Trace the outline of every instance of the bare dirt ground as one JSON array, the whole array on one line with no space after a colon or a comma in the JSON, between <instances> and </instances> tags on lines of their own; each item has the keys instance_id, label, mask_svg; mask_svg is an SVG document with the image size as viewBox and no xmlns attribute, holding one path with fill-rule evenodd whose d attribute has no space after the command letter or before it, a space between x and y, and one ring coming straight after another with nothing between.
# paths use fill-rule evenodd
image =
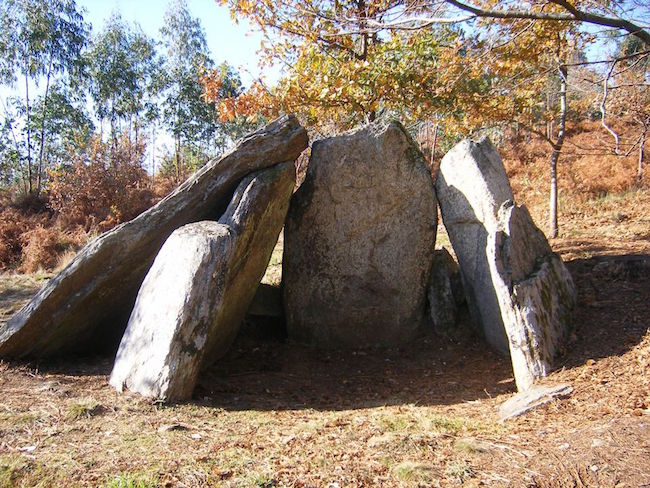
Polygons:
<instances>
[{"instance_id":1,"label":"bare dirt ground","mask_svg":"<svg viewBox=\"0 0 650 488\"><path fill-rule=\"evenodd\" d=\"M167 406L129 394L120 396L107 385L111 358L69 358L65 361L45 363L0 363L0 487L28 486L187 487L217 486L298 487L413 486L650 487L650 191L638 191L562 207L564 237L551 242L566 260L580 293L571 340L548 383L568 382L574 386L573 394L504 424L499 424L497 407L515 393L509 362L490 351L480 339L464 333L455 340L430 334L406 348L384 351L368 350L333 352L312 349L261 336L240 337L227 357L204 375L191 403ZM0 281L0 320L4 320L43 283L30 277L5 275ZM543 203L530 207L539 222L544 222ZM272 263L278 269L280 256L277 252Z\"/></svg>"}]
</instances>

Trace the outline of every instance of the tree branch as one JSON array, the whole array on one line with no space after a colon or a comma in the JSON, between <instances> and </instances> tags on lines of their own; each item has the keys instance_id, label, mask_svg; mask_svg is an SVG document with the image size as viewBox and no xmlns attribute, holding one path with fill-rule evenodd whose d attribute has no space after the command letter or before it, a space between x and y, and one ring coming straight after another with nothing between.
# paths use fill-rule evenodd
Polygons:
<instances>
[{"instance_id":1,"label":"tree branch","mask_svg":"<svg viewBox=\"0 0 650 488\"><path fill-rule=\"evenodd\" d=\"M510 10L504 10L484 9L455 0L444 0L449 4L454 6L464 11L469 12L478 17L496 18L505 19L528 19L573 22L582 22L625 30L629 33L636 36L648 45L650 45L650 33L639 26L627 20L623 19L585 12L578 9L565 0L549 0L550 2L560 6L567 10L567 13L542 12L527 11L514 9Z\"/></svg>"}]
</instances>

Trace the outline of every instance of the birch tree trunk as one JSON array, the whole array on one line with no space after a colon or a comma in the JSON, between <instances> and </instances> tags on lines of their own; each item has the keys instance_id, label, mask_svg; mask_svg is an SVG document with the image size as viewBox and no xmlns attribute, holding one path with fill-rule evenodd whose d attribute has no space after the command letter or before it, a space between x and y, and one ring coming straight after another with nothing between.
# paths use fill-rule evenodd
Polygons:
<instances>
[{"instance_id":1,"label":"birch tree trunk","mask_svg":"<svg viewBox=\"0 0 650 488\"><path fill-rule=\"evenodd\" d=\"M553 149L550 160L550 191L549 214L549 237L554 238L558 237L558 199L557 176L557 165L561 152L565 136L566 119L567 111L567 100L566 96L567 84L567 67L562 65L558 68L561 79L559 95L560 105L560 109L557 140L553 144Z\"/></svg>"}]
</instances>

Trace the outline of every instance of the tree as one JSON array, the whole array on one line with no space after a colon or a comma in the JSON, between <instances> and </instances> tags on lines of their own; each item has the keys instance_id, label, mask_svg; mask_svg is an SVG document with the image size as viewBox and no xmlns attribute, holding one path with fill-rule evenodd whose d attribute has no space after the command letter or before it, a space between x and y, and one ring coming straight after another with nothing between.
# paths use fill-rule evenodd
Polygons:
<instances>
[{"instance_id":1,"label":"tree","mask_svg":"<svg viewBox=\"0 0 650 488\"><path fill-rule=\"evenodd\" d=\"M472 15L461 20L467 21L473 18L538 20L565 23L589 24L607 27L633 35L646 44L650 45L650 33L641 23L625 18L633 13L639 18L648 17L648 3L638 3L633 1L631 6L623 2L612 2L605 0L586 2L578 0L572 3L568 0L553 0L543 1L530 0L523 5L521 1L517 3L518 8L513 8L505 1L506 8L484 8L478 3L472 4L455 0L443 0L448 4ZM549 5L559 7L550 11L546 9ZM429 19L428 22L436 22L436 19ZM489 5L495 2L482 2ZM420 25L426 25L427 21ZM637 8L641 9L640 13Z\"/></svg>"},{"instance_id":2,"label":"tree","mask_svg":"<svg viewBox=\"0 0 650 488\"><path fill-rule=\"evenodd\" d=\"M333 118L345 126L372 119L378 111L396 112L408 119L426 121L430 116L443 123L447 138L507 123L514 123L544 137L550 146L550 236L557 236L557 168L564 141L567 115L569 64L594 36L581 27L588 23L606 26L643 40L649 36L643 24L630 18L624 4L605 0L568 2L563 0L513 2L441 0L437 1L401 0L337 0L333 1L293 0L280 2L240 0L219 0L229 6L233 15L248 18L267 34L263 48L269 60L280 60L286 68L286 75L275 89L267 89L259 84L230 104L240 111L262 109L262 104L286 110L302 110L308 122ZM650 15L646 5L634 11L647 19ZM324 110L320 115L308 104ZM546 126L542 132L537 127L541 122Z\"/></svg>"},{"instance_id":3,"label":"tree","mask_svg":"<svg viewBox=\"0 0 650 488\"><path fill-rule=\"evenodd\" d=\"M209 104L203 99L200 78L205 71L214 65L210 57L204 32L199 20L191 16L185 0L175 0L169 5L164 17L164 24L161 30L162 42L165 49L163 110L164 120L174 139L174 156L177 180L185 176L186 169L183 159L183 146L188 144L197 146L203 152L216 146L214 137L219 130L216 110L213 105Z\"/></svg>"},{"instance_id":4,"label":"tree","mask_svg":"<svg viewBox=\"0 0 650 488\"><path fill-rule=\"evenodd\" d=\"M20 161L21 151L18 140L15 137L13 124L14 120L9 110L9 104L6 103L4 109L5 116L0 127L0 187L8 187L20 180Z\"/></svg>"},{"instance_id":5,"label":"tree","mask_svg":"<svg viewBox=\"0 0 650 488\"><path fill-rule=\"evenodd\" d=\"M493 21L487 27L490 39L500 38L499 44L482 53L480 60L492 74L491 81L493 88L488 94L496 99L490 103L491 109L486 109L484 103L478 102L482 114L483 124L496 123L513 123L543 138L550 145L549 168L549 212L548 233L550 237L558 237L558 166L566 134L566 124L569 111L568 96L569 63L580 55L588 40L574 25L545 20L533 23L509 19L501 21ZM543 125L545 130L539 130L539 125Z\"/></svg>"},{"instance_id":6,"label":"tree","mask_svg":"<svg viewBox=\"0 0 650 488\"><path fill-rule=\"evenodd\" d=\"M253 117L249 117L250 109L238 114L238 101L243 94L244 90L239 73L225 61L215 69L209 70L200 79L203 89L203 97L206 102L215 104L218 113L220 129L225 145L238 139L266 123L266 117L260 117L257 111Z\"/></svg>"},{"instance_id":7,"label":"tree","mask_svg":"<svg viewBox=\"0 0 650 488\"><path fill-rule=\"evenodd\" d=\"M160 61L156 54L154 41L146 36L137 26L131 27L124 22L119 14L114 13L108 20L103 30L94 38L92 47L86 54L88 69L88 82L90 94L95 106L95 110L101 121L108 120L113 148L117 147L117 138L122 132L124 123L128 124L129 136L134 131L137 145L139 128L147 125L158 117L155 99L160 76Z\"/></svg>"},{"instance_id":8,"label":"tree","mask_svg":"<svg viewBox=\"0 0 650 488\"><path fill-rule=\"evenodd\" d=\"M77 8L74 0L5 0L0 6L0 81L7 84L13 84L20 77L24 82L24 107L25 123L22 125L25 137L24 153L20 158L26 160L28 193L38 195L42 188L42 178L44 174L44 161L46 142L46 114L49 102L51 82L57 77L61 77L75 70L79 64L81 50L86 43L88 28ZM34 111L30 98L30 85L37 85L43 81L45 85L41 106L41 128L35 128L32 119ZM33 141L35 133L38 141Z\"/></svg>"},{"instance_id":9,"label":"tree","mask_svg":"<svg viewBox=\"0 0 650 488\"><path fill-rule=\"evenodd\" d=\"M5 106L5 115L2 130L6 143L4 150L0 150L2 177L6 185L23 182L25 186L23 190L29 195L27 167L19 163L25 152L26 141L18 136L20 132L36 132L42 130L45 135L41 149L43 160L43 174L40 179L41 185L45 189L48 174L50 169L66 165L73 156L85 146L93 131L93 124L79 99L75 99L68 89L55 82L49 90L47 100L44 93L35 98L31 105L33 113L29 120L31 127L25 127L27 109L21 97L10 97Z\"/></svg>"},{"instance_id":10,"label":"tree","mask_svg":"<svg viewBox=\"0 0 650 488\"><path fill-rule=\"evenodd\" d=\"M50 168L59 167L68 163L72 155L80 151L87 143L94 131L93 123L83 104L84 96L75 97L69 88L57 83L52 86L47 101L43 95L37 98L34 103L35 113L31 120L35 127L43 128L46 135L42 148L44 160L47 162L46 167Z\"/></svg>"},{"instance_id":11,"label":"tree","mask_svg":"<svg viewBox=\"0 0 650 488\"><path fill-rule=\"evenodd\" d=\"M455 110L448 110L452 100L469 90L468 85L480 85L483 74L470 64L457 63L473 45L476 40L459 29L445 26L420 32L395 32L388 29L375 30L372 26L384 24L400 6L395 2L362 1L342 2L320 2L306 0L291 2L230 2L234 14L247 16L259 25L267 35L263 47L266 62L278 62L284 67L285 75L274 89L270 89L258 82L236 100L223 100L208 93L209 98L218 102L223 117L259 111L265 115L273 115L280 111L302 112L310 125L316 126L322 131L347 128L365 120L373 120L381 113L389 112L409 120L422 119L444 110L453 118L461 115ZM218 73L211 73L218 80Z\"/></svg>"},{"instance_id":12,"label":"tree","mask_svg":"<svg viewBox=\"0 0 650 488\"><path fill-rule=\"evenodd\" d=\"M615 59L609 64L606 74L602 79L603 95L600 107L603 127L613 136L615 143L614 153L627 155L638 147L637 180L638 184L642 184L644 161L645 145L650 126L650 92L648 80L650 79L650 45L646 45L636 38L628 38L619 43ZM622 120L631 120L637 125L638 133L635 141L626 151L622 150L619 134L608 125L607 118L613 115Z\"/></svg>"}]
</instances>

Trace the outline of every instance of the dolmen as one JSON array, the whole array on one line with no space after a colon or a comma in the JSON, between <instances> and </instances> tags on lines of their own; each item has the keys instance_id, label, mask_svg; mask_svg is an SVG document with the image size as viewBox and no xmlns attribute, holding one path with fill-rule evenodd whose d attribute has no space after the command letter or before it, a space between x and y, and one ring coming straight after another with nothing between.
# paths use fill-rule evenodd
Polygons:
<instances>
[{"instance_id":1,"label":"dolmen","mask_svg":"<svg viewBox=\"0 0 650 488\"><path fill-rule=\"evenodd\" d=\"M140 289L126 330L118 350L109 383L120 391L125 388L154 398L181 399L190 398L201 369L223 356L233 342L266 269L284 222L295 183L295 167L292 160L249 175L239 185L227 210L218 222L204 221L188 224L174 231L160 250Z\"/></svg>"},{"instance_id":2,"label":"dolmen","mask_svg":"<svg viewBox=\"0 0 650 488\"><path fill-rule=\"evenodd\" d=\"M570 275L524 207L516 204L501 158L488 140L460 142L442 159L435 185L420 149L400 122L380 120L349 132L313 142L305 181L295 193L295 160L308 145L307 133L294 116L284 116L239 141L231 152L207 164L155 207L93 240L19 312L0 329L0 358L40 358L105 350L117 354L109 382L119 391L128 390L167 401L190 399L200 371L226 354L251 306L283 226L282 304L289 340L323 348L396 347L418 338L429 327L444 335L455 329L460 305L467 302L472 321L490 346L511 358L517 389L524 390L549 373L554 356L563 349L576 294ZM435 250L438 202L456 259L445 249Z\"/></svg>"},{"instance_id":3,"label":"dolmen","mask_svg":"<svg viewBox=\"0 0 650 488\"><path fill-rule=\"evenodd\" d=\"M244 246L256 245L257 234L251 237L237 227L242 222L257 222L256 218L246 213L256 211L245 205L253 197L247 192L260 193L277 189L277 194L267 197L278 199L267 208L278 219L280 228L285 215L278 216L286 206L288 181L293 173L288 168L308 145L307 133L294 116L283 116L239 141L231 152L208 163L159 203L132 220L116 227L87 244L65 268L45 285L42 290L0 330L0 358L40 358L98 351L116 351L133 310L140 288L160 249L174 231L188 224L205 221L218 221L226 211L222 224L228 227L234 241L253 240ZM243 179L255 172L279 165L284 169L256 175L247 186L236 191ZM283 182L272 184L268 190L268 177ZM260 246L263 257L258 259L268 259L265 246ZM212 279L215 284L222 278L217 273ZM143 350L154 344L141 343ZM259 281L251 285L254 293ZM165 295L165 290L161 287L156 291ZM169 264L181 267L187 263ZM207 287L215 286L210 283L202 283ZM234 258L241 257L233 250ZM239 201L234 203L233 194ZM277 234L270 240L277 240Z\"/></svg>"}]
</instances>

